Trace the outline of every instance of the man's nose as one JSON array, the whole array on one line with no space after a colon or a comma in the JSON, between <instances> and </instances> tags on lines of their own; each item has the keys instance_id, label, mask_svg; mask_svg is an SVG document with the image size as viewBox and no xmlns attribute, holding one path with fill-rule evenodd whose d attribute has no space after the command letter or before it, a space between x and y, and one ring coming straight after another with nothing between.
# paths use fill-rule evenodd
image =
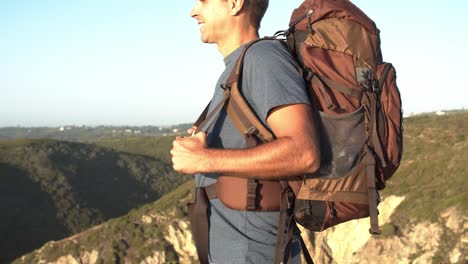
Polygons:
<instances>
[{"instance_id":1,"label":"man's nose","mask_svg":"<svg viewBox=\"0 0 468 264\"><path fill-rule=\"evenodd\" d=\"M193 18L195 18L199 13L198 9L199 10L198 4L199 6L198 0L197 2L193 7L190 13L190 16Z\"/></svg>"}]
</instances>

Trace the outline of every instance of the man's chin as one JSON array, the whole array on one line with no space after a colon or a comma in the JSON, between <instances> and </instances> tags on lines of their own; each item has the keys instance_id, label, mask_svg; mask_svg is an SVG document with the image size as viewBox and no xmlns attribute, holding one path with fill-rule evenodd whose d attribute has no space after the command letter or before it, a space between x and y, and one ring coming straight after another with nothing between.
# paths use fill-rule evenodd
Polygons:
<instances>
[{"instance_id":1,"label":"man's chin","mask_svg":"<svg viewBox=\"0 0 468 264\"><path fill-rule=\"evenodd\" d=\"M207 44L211 44L215 42L211 41L207 38L204 38L202 35L201 40L202 42Z\"/></svg>"}]
</instances>

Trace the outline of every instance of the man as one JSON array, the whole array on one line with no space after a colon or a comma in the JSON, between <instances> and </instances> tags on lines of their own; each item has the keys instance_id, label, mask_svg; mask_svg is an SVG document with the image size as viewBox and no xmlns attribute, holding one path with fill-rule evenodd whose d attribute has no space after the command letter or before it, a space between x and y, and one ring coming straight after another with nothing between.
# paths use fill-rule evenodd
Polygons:
<instances>
[{"instance_id":1,"label":"man","mask_svg":"<svg viewBox=\"0 0 468 264\"><path fill-rule=\"evenodd\" d=\"M228 175L233 177L275 180L314 172L318 169L320 162L318 139L311 109L303 79L296 69L296 65L286 49L278 40L256 42L247 51L244 62L242 82L242 91L246 99L262 122L271 129L276 137L274 141L254 147L247 148L244 139L236 129L226 111L222 110L208 131L185 137L177 137L171 150L173 166L176 171L194 175L197 187L206 186L216 182L219 175ZM210 263L273 263L278 226L278 212L258 212L233 210L227 207L216 198L210 201L209 228L209 254L208 258ZM197 0L190 15L200 24L201 40L205 43L214 43L224 58L226 69L219 79L215 89L209 112L224 97L221 87L225 82L244 46L248 43L259 38L258 30L269 0ZM296 242L291 253L294 264L300 262L300 250Z\"/></svg>"}]
</instances>

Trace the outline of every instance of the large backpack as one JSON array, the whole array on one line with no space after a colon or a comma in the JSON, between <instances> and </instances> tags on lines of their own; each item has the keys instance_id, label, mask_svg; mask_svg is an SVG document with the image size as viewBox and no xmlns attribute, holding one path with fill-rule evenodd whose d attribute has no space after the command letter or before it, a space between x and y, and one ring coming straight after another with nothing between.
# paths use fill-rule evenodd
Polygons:
<instances>
[{"instance_id":1,"label":"large backpack","mask_svg":"<svg viewBox=\"0 0 468 264\"><path fill-rule=\"evenodd\" d=\"M277 39L284 42L299 64L306 83L312 105L319 113L321 164L318 172L289 181L262 181L229 177L220 177L216 185L207 187L208 200L218 196L226 206L239 210L281 210L276 261L280 250L290 244L281 237L286 233L291 237L294 221L313 231L320 231L348 220L370 216L370 233L379 234L377 205L380 200L377 191L385 188L385 183L394 173L398 167L402 156L402 118L400 94L397 86L395 68L389 63L383 62L380 47L379 31L373 21L348 0L305 0L292 14L288 30L277 32L276 36L256 40L245 47L226 83L224 100L209 113L205 110L195 124L200 128L214 119L221 109L225 109L241 134L245 136L248 145L253 146L274 140L274 134L260 122L242 95L241 76L244 55L248 48L258 41ZM240 192L244 198L239 200Z\"/></svg>"}]
</instances>

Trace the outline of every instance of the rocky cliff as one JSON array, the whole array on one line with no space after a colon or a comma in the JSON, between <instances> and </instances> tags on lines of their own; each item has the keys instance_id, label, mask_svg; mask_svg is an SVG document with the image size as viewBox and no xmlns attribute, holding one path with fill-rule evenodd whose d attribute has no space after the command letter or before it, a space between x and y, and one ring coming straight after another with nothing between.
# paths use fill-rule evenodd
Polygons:
<instances>
[{"instance_id":1,"label":"rocky cliff","mask_svg":"<svg viewBox=\"0 0 468 264\"><path fill-rule=\"evenodd\" d=\"M426 221L422 222L414 222L401 230L391 224L391 217L395 209L406 198L395 196L390 196L383 200L379 208L380 213L379 218L380 225L384 226L384 233L380 236L373 236L368 233L369 225L369 219L361 219L342 224L320 233L308 234L311 241L308 246L316 263L350 264L355 263L434 263L467 263L468 259L467 251L468 245L468 237L466 233L467 223L467 217L460 214L457 209L451 208L441 215L439 221L435 222ZM447 239L443 236L450 236L457 241L451 245L447 245ZM449 254L444 256L436 255L441 252L448 252Z\"/></svg>"},{"instance_id":2,"label":"rocky cliff","mask_svg":"<svg viewBox=\"0 0 468 264\"><path fill-rule=\"evenodd\" d=\"M311 233L301 229L315 263L322 264L377 263L468 263L468 255L467 216L461 214L456 208L450 208L440 215L440 222L415 222L400 231L390 223L392 214L405 197L389 196L383 200L379 207L379 221L385 232L380 236L373 236L368 233L369 223L368 219L361 219L348 222L329 229L320 233ZM141 216L140 222L144 227L149 229L154 225L163 227L164 239L170 246L172 253L177 255L176 260L172 254L168 259L167 248L158 249L156 247L143 258L137 260L128 253L121 263L159 264L166 263L196 263L196 252L187 220L175 220L172 213L165 215L148 212ZM82 250L78 255L66 251L54 261L47 261L49 248L66 247L70 241L78 245L91 231L87 231L69 239L57 242L50 242L34 253L35 257L26 256L17 260L17 263L25 263L29 260L36 259L38 263L61 264L98 264L107 249ZM445 257L436 257L438 252L449 252ZM456 243L447 243L447 236L454 238ZM104 225L94 229L105 229Z\"/></svg>"},{"instance_id":3,"label":"rocky cliff","mask_svg":"<svg viewBox=\"0 0 468 264\"><path fill-rule=\"evenodd\" d=\"M467 234L468 220L468 198L466 174L468 170L468 128L468 113L464 112L443 116L424 116L414 117L405 120L405 151L401 166L397 172L387 183L387 187L382 193L382 202L379 206L379 220L383 233L379 236L372 236L368 234L369 222L367 218L348 222L319 233L310 233L303 229L303 234L315 262L319 264L338 263L468 263L468 238ZM155 202L133 210L124 217L117 218L67 239L55 242L49 242L39 249L18 259L13 263L186 263L196 263L196 254L187 220L185 205L190 198L189 194L193 188L193 183L189 182Z\"/></svg>"}]
</instances>

